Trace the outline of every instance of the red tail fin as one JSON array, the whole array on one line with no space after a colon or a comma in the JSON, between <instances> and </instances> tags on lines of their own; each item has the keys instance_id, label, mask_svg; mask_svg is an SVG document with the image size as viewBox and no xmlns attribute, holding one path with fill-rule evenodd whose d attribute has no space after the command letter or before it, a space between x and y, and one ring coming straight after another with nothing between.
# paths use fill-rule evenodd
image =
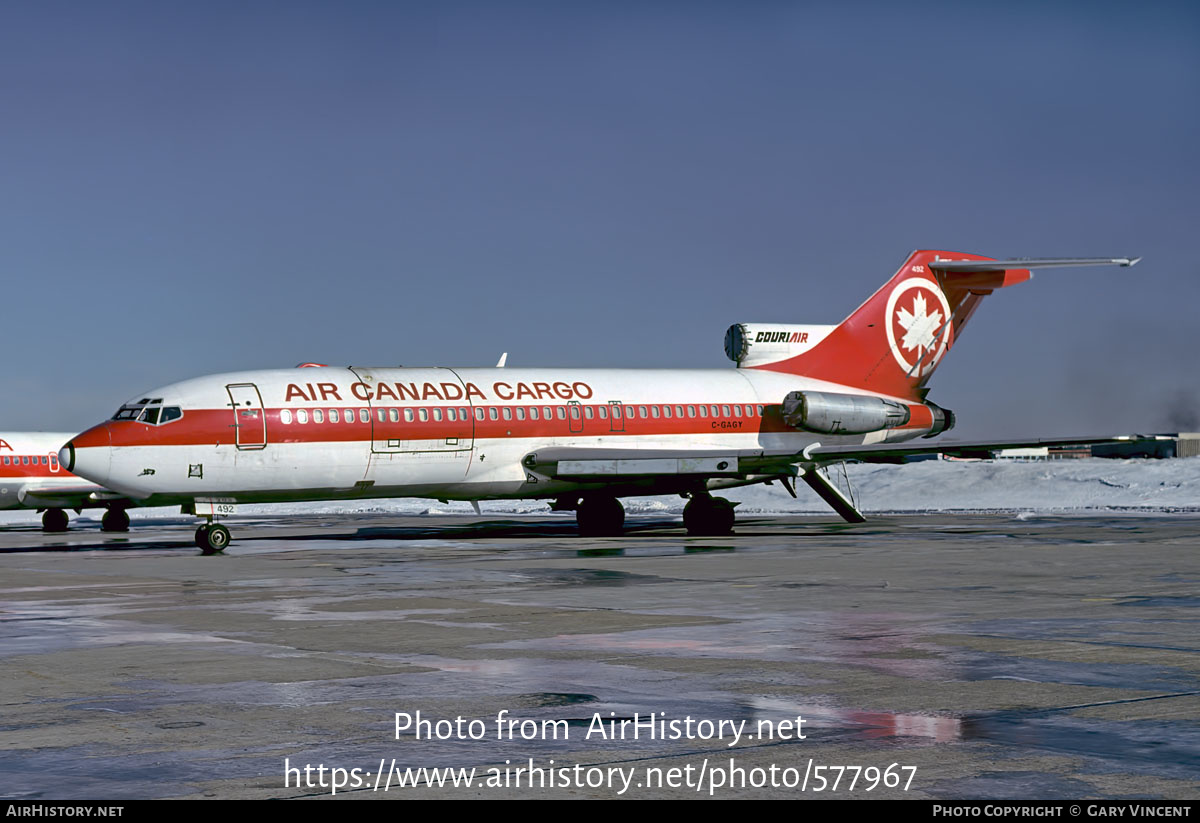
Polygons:
<instances>
[{"instance_id":1,"label":"red tail fin","mask_svg":"<svg viewBox=\"0 0 1200 823\"><path fill-rule=\"evenodd\" d=\"M755 367L801 375L883 394L915 400L923 399L925 385L943 356L949 351L982 298L998 288L1029 280L1030 270L983 265L974 271L962 261L993 261L984 256L921 249L912 253L898 273L815 346L793 357ZM957 261L949 270L937 267L938 261Z\"/></svg>"}]
</instances>

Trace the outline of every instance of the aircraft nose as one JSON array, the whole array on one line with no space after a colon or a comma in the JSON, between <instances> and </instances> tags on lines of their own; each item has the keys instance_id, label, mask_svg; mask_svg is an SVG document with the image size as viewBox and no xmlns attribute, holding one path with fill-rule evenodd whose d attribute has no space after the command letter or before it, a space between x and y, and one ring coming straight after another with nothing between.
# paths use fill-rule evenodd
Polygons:
<instances>
[{"instance_id":1,"label":"aircraft nose","mask_svg":"<svg viewBox=\"0 0 1200 823\"><path fill-rule=\"evenodd\" d=\"M59 463L68 471L104 485L108 478L111 461L111 440L109 428L106 423L95 426L73 438L59 451Z\"/></svg>"}]
</instances>

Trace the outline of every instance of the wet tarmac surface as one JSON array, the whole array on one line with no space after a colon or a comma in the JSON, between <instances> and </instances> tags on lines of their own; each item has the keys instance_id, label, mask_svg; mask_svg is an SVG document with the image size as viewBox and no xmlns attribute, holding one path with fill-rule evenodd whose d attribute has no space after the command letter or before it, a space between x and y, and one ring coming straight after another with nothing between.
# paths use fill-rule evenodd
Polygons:
<instances>
[{"instance_id":1,"label":"wet tarmac surface","mask_svg":"<svg viewBox=\"0 0 1200 823\"><path fill-rule=\"evenodd\" d=\"M140 522L128 535L105 535L87 526L51 536L30 527L0 527L0 796L33 800L165 797L276 798L331 797L332 768L345 770L336 798L435 797L703 797L1136 798L1200 798L1200 517L1191 514L1055 516L931 514L881 517L855 528L821 518L745 517L731 538L688 538L672 518L636 519L625 538L579 540L568 517L488 518L312 515L231 519L234 542L225 556L200 557L185 519ZM515 786L512 771L531 762L537 769L627 770L630 785ZM915 771L908 785L840 785L817 792L813 767L875 767L875 777L893 766ZM418 768L476 768L476 785L398 787L399 774ZM655 771L679 770L675 787L652 785ZM499 786L480 785L492 768Z\"/></svg>"}]
</instances>

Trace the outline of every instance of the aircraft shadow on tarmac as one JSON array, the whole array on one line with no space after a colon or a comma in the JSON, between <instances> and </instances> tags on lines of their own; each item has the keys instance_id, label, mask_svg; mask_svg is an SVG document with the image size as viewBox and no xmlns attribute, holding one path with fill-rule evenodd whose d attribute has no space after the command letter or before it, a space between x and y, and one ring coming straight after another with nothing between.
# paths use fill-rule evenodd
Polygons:
<instances>
[{"instance_id":1,"label":"aircraft shadow on tarmac","mask_svg":"<svg viewBox=\"0 0 1200 823\"><path fill-rule=\"evenodd\" d=\"M306 541L313 540L365 541L378 540L419 540L576 539L579 533L573 520L515 519L464 520L460 523L448 522L446 517L421 524L422 517L404 517L403 521L356 527L356 517L311 515L299 517L256 519L235 525L238 534L228 553L236 554L238 544L266 540ZM0 553L58 551L134 550L173 550L195 546L189 531L181 531L179 520L140 520L126 533L105 533L87 527L60 534L45 534L34 524L0 527ZM622 540L661 537L711 542L713 538L688 538L678 517L667 516L626 520L623 536L602 538L592 537L579 542L581 555L595 556L622 551L612 544ZM817 520L806 524L800 533L793 527L779 530L778 536L808 534L865 533L861 525ZM758 520L746 518L738 524L743 537L752 530L756 538L773 535L774 517ZM732 546L696 546L696 550L732 549ZM724 543L738 540L737 531L720 539ZM287 535L276 532L279 526L289 528ZM395 519L372 517L376 521Z\"/></svg>"}]
</instances>

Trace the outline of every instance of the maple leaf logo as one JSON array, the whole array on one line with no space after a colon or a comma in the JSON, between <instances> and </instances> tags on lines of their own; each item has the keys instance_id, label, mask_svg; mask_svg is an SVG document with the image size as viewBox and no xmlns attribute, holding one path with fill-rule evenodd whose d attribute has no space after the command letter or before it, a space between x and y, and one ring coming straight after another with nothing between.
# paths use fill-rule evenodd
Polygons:
<instances>
[{"instance_id":1,"label":"maple leaf logo","mask_svg":"<svg viewBox=\"0 0 1200 823\"><path fill-rule=\"evenodd\" d=\"M908 378L924 379L932 372L941 356L948 346L953 330L948 318L952 318L950 306L935 282L925 278L911 277L899 283L891 290L884 316L887 340L893 357Z\"/></svg>"},{"instance_id":2,"label":"maple leaf logo","mask_svg":"<svg viewBox=\"0 0 1200 823\"><path fill-rule=\"evenodd\" d=\"M924 294L918 290L914 298L912 312L901 307L896 313L896 320L905 332L900 344L907 350L919 349L923 351L930 349L933 345L942 320L941 311L935 311L931 314L927 314L927 304Z\"/></svg>"}]
</instances>

